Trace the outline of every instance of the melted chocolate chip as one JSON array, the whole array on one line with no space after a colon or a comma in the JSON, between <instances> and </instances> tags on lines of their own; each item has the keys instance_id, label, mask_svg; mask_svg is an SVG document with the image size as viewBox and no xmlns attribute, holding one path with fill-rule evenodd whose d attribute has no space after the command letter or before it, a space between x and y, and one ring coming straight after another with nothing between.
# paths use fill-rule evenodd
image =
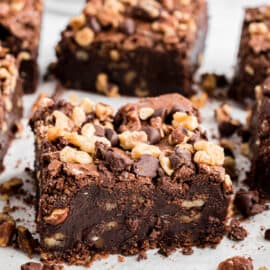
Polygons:
<instances>
[{"instance_id":1,"label":"melted chocolate chip","mask_svg":"<svg viewBox=\"0 0 270 270\"><path fill-rule=\"evenodd\" d=\"M192 157L190 152L186 150L178 148L177 147L175 154L174 154L169 157L171 164L173 168L173 169L177 169L183 166L192 167L193 167L192 161Z\"/></svg>"},{"instance_id":2,"label":"melted chocolate chip","mask_svg":"<svg viewBox=\"0 0 270 270\"><path fill-rule=\"evenodd\" d=\"M148 140L150 144L156 144L160 142L161 138L161 136L159 130L155 128L148 126L147 126L142 129L147 135L148 139Z\"/></svg>"},{"instance_id":3,"label":"melted chocolate chip","mask_svg":"<svg viewBox=\"0 0 270 270\"><path fill-rule=\"evenodd\" d=\"M173 130L171 134L171 139L173 144L179 144L183 142L187 134L187 130L184 127L180 126L179 127Z\"/></svg>"},{"instance_id":4,"label":"melted chocolate chip","mask_svg":"<svg viewBox=\"0 0 270 270\"><path fill-rule=\"evenodd\" d=\"M103 127L102 129L102 127L98 125L94 125L95 129L95 135L100 137L104 137L105 135L105 131Z\"/></svg>"},{"instance_id":5,"label":"melted chocolate chip","mask_svg":"<svg viewBox=\"0 0 270 270\"><path fill-rule=\"evenodd\" d=\"M118 137L117 133L112 129L106 128L105 131L105 135L107 139L111 142L112 146L114 146L118 145L119 140Z\"/></svg>"},{"instance_id":6,"label":"melted chocolate chip","mask_svg":"<svg viewBox=\"0 0 270 270\"><path fill-rule=\"evenodd\" d=\"M108 163L111 170L114 171L120 172L123 171L129 171L133 163L133 161L126 155L120 150L115 149L111 150L111 148L105 155L105 159L107 163Z\"/></svg>"},{"instance_id":7,"label":"melted chocolate chip","mask_svg":"<svg viewBox=\"0 0 270 270\"><path fill-rule=\"evenodd\" d=\"M152 156L148 155L143 155L134 165L134 171L137 175L142 176L149 177L153 178L157 176L157 172L159 167L159 160L156 158Z\"/></svg>"},{"instance_id":8,"label":"melted chocolate chip","mask_svg":"<svg viewBox=\"0 0 270 270\"><path fill-rule=\"evenodd\" d=\"M120 30L126 34L131 35L135 33L135 24L134 20L130 19L131 18L126 18L123 22L120 27Z\"/></svg>"},{"instance_id":9,"label":"melted chocolate chip","mask_svg":"<svg viewBox=\"0 0 270 270\"><path fill-rule=\"evenodd\" d=\"M270 229L267 229L264 234L264 239L268 241L270 241Z\"/></svg>"}]
</instances>

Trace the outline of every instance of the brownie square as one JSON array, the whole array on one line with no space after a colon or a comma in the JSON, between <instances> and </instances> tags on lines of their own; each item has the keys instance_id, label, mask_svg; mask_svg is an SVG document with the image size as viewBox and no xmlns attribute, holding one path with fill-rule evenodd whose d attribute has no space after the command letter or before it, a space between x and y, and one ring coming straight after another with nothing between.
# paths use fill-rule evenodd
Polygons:
<instances>
[{"instance_id":1,"label":"brownie square","mask_svg":"<svg viewBox=\"0 0 270 270\"><path fill-rule=\"evenodd\" d=\"M256 87L257 99L256 105L253 112L250 125L250 129L252 133L252 137L250 145L252 157L252 162L250 178L251 183L252 187L256 188L259 192L262 197L270 198L270 173L269 169L270 155L270 96L270 78L268 78L261 85Z\"/></svg>"},{"instance_id":2,"label":"brownie square","mask_svg":"<svg viewBox=\"0 0 270 270\"><path fill-rule=\"evenodd\" d=\"M98 254L109 254L120 253L126 255L132 255L151 248L160 248L165 255L177 247L217 245L224 235L232 188L230 179L223 167L224 153L222 148L209 142L199 126L198 112L187 99L177 94L170 94L154 98L146 98L134 103L126 104L114 115L112 106L101 103L93 104L88 98L78 102L54 101L48 98L42 99L30 122L36 140L36 151L35 172L37 181L38 199L37 225L41 241L42 258L49 261L54 260L82 264L91 256Z\"/></svg>"},{"instance_id":3,"label":"brownie square","mask_svg":"<svg viewBox=\"0 0 270 270\"><path fill-rule=\"evenodd\" d=\"M189 97L194 93L192 87L194 73L200 64L202 57L208 25L207 6L206 0L171 0L167 1L143 0L118 1L114 0L94 0L87 2L82 14L71 19L69 24L62 34L62 38L56 48L57 62L50 66L50 70L61 82L66 87L101 93L110 96L121 94L131 96L155 96L166 93L177 92Z\"/></svg>"},{"instance_id":4,"label":"brownie square","mask_svg":"<svg viewBox=\"0 0 270 270\"><path fill-rule=\"evenodd\" d=\"M43 11L43 0L4 0L0 2L0 43L5 47L9 48L11 53L15 55L20 61L20 66L19 70L23 83L23 89L25 93L31 93L36 90L38 81L38 65L37 61L38 55L40 37L42 13Z\"/></svg>"},{"instance_id":5,"label":"brownie square","mask_svg":"<svg viewBox=\"0 0 270 270\"><path fill-rule=\"evenodd\" d=\"M265 5L255 8L250 8L246 9L245 14L242 33L239 50L237 67L236 71L236 75L230 90L230 96L243 103L253 101L255 100L255 87L263 82L267 77L270 71L270 5Z\"/></svg>"},{"instance_id":6,"label":"brownie square","mask_svg":"<svg viewBox=\"0 0 270 270\"><path fill-rule=\"evenodd\" d=\"M17 62L15 58L7 53L7 49L0 47L0 171L4 170L3 161L6 153L12 140L14 137L18 129L19 121L22 115L22 84L19 78L19 74L18 69Z\"/></svg>"}]
</instances>

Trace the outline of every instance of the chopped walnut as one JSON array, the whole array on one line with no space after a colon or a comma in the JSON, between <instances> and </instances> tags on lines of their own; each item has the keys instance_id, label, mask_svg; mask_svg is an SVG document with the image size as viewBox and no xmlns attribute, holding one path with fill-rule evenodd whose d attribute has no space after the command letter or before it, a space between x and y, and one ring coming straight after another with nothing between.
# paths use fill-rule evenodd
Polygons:
<instances>
[{"instance_id":1,"label":"chopped walnut","mask_svg":"<svg viewBox=\"0 0 270 270\"><path fill-rule=\"evenodd\" d=\"M159 147L153 145L149 145L145 143L139 143L132 149L132 153L131 154L133 159L137 159L144 155L150 155L155 157L159 157L160 153L161 155L161 149L160 151Z\"/></svg>"},{"instance_id":2,"label":"chopped walnut","mask_svg":"<svg viewBox=\"0 0 270 270\"><path fill-rule=\"evenodd\" d=\"M71 117L74 122L76 126L80 127L86 120L86 115L83 109L84 108L78 107L74 107L72 113Z\"/></svg>"},{"instance_id":3,"label":"chopped walnut","mask_svg":"<svg viewBox=\"0 0 270 270\"><path fill-rule=\"evenodd\" d=\"M45 237L43 241L46 246L51 248L52 247L57 247L62 246L64 239L65 241L65 236L61 233L57 233L49 237Z\"/></svg>"},{"instance_id":4,"label":"chopped walnut","mask_svg":"<svg viewBox=\"0 0 270 270\"><path fill-rule=\"evenodd\" d=\"M146 120L153 115L154 111L154 109L149 107L149 108L147 107L143 107L145 108L141 108L139 111L139 115L141 120Z\"/></svg>"},{"instance_id":5,"label":"chopped walnut","mask_svg":"<svg viewBox=\"0 0 270 270\"><path fill-rule=\"evenodd\" d=\"M197 117L188 115L188 114L181 112L176 112L173 116L173 121L172 123L174 128L178 128L180 125L186 128L191 131L194 131L199 126Z\"/></svg>"},{"instance_id":6,"label":"chopped walnut","mask_svg":"<svg viewBox=\"0 0 270 270\"><path fill-rule=\"evenodd\" d=\"M95 134L96 130L93 124L92 123L88 123L84 125L81 130L81 134L89 138L92 138Z\"/></svg>"},{"instance_id":7,"label":"chopped walnut","mask_svg":"<svg viewBox=\"0 0 270 270\"><path fill-rule=\"evenodd\" d=\"M253 35L264 35L268 33L269 31L269 30L266 24L262 22L254 22L249 25L249 33Z\"/></svg>"},{"instance_id":8,"label":"chopped walnut","mask_svg":"<svg viewBox=\"0 0 270 270\"><path fill-rule=\"evenodd\" d=\"M223 165L224 161L224 149L219 146L213 143L212 143L205 141L199 141L194 144L194 147L197 152L196 152L194 157L194 161L199 164L206 164L212 166L218 166Z\"/></svg>"},{"instance_id":9,"label":"chopped walnut","mask_svg":"<svg viewBox=\"0 0 270 270\"><path fill-rule=\"evenodd\" d=\"M15 229L16 225L14 220L8 215L0 213L0 247L7 247L10 243L14 234Z\"/></svg>"},{"instance_id":10,"label":"chopped walnut","mask_svg":"<svg viewBox=\"0 0 270 270\"><path fill-rule=\"evenodd\" d=\"M64 130L59 128L53 127L49 128L48 127L47 133L47 137L48 141L53 141L59 138L60 137L64 136L65 132L63 131Z\"/></svg>"},{"instance_id":11,"label":"chopped walnut","mask_svg":"<svg viewBox=\"0 0 270 270\"><path fill-rule=\"evenodd\" d=\"M182 207L189 209L196 207L200 207L204 206L205 202L205 201L201 199L197 199L195 200L184 200L181 204Z\"/></svg>"},{"instance_id":12,"label":"chopped walnut","mask_svg":"<svg viewBox=\"0 0 270 270\"><path fill-rule=\"evenodd\" d=\"M163 169L167 175L171 176L172 175L174 171L171 164L169 157L168 157L163 153L161 153L159 157L160 164Z\"/></svg>"},{"instance_id":13,"label":"chopped walnut","mask_svg":"<svg viewBox=\"0 0 270 270\"><path fill-rule=\"evenodd\" d=\"M59 111L55 110L57 111L52 112L54 113L52 114L55 119L55 125L54 125L55 127L63 130L67 130L67 131L71 130L72 124L71 126L71 121L63 112Z\"/></svg>"},{"instance_id":14,"label":"chopped walnut","mask_svg":"<svg viewBox=\"0 0 270 270\"><path fill-rule=\"evenodd\" d=\"M52 211L52 213L48 216L44 217L45 222L52 225L56 225L60 224L64 222L68 216L69 209L67 208L64 208L60 209L56 209Z\"/></svg>"},{"instance_id":15,"label":"chopped walnut","mask_svg":"<svg viewBox=\"0 0 270 270\"><path fill-rule=\"evenodd\" d=\"M114 112L113 108L109 105L102 103L97 103L96 106L95 112L98 118L102 121L106 120L111 117L112 117Z\"/></svg>"},{"instance_id":16,"label":"chopped walnut","mask_svg":"<svg viewBox=\"0 0 270 270\"><path fill-rule=\"evenodd\" d=\"M82 109L83 107L84 112L87 114L92 112L94 108L94 104L89 98L85 98L83 99L82 99L79 105Z\"/></svg>"},{"instance_id":17,"label":"chopped walnut","mask_svg":"<svg viewBox=\"0 0 270 270\"><path fill-rule=\"evenodd\" d=\"M86 27L78 31L75 35L75 39L78 45L83 46L81 47L86 47L90 45L94 40L94 33L90 28Z\"/></svg>"},{"instance_id":18,"label":"chopped walnut","mask_svg":"<svg viewBox=\"0 0 270 270\"><path fill-rule=\"evenodd\" d=\"M133 148L139 143L146 143L148 138L147 139L147 134L143 131L125 131L118 136L119 138L120 144L123 148L128 150Z\"/></svg>"},{"instance_id":19,"label":"chopped walnut","mask_svg":"<svg viewBox=\"0 0 270 270\"><path fill-rule=\"evenodd\" d=\"M73 30L78 30L82 28L86 23L86 18L84 14L81 14L81 15L73 17L74 18L71 18L69 25L71 26Z\"/></svg>"},{"instance_id":20,"label":"chopped walnut","mask_svg":"<svg viewBox=\"0 0 270 270\"><path fill-rule=\"evenodd\" d=\"M84 164L92 163L92 159L90 155L88 153L81 151L79 151L71 147L67 146L61 150L60 153L60 160L64 162L73 162L77 163Z\"/></svg>"}]
</instances>

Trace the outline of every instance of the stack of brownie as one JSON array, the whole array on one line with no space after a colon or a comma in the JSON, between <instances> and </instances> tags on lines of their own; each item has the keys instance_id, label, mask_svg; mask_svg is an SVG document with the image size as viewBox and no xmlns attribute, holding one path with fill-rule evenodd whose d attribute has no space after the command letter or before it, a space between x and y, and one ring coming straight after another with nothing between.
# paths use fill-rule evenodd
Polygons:
<instances>
[{"instance_id":1,"label":"stack of brownie","mask_svg":"<svg viewBox=\"0 0 270 270\"><path fill-rule=\"evenodd\" d=\"M219 146L207 141L205 133L201 130L197 111L188 100L177 94L169 94L154 98L146 98L124 106L114 115L112 107L103 103L94 104L87 98L77 102L55 101L48 98L41 99L39 105L30 122L36 141L36 157L35 168L38 191L38 206L37 221L41 242L42 258L46 260L67 261L71 263L82 263L94 254L120 253L126 255L131 255L150 248L159 248L167 254L176 247L206 246L218 244L224 235L232 189L230 177L226 174L223 167L224 157L223 149Z\"/></svg>"}]
</instances>

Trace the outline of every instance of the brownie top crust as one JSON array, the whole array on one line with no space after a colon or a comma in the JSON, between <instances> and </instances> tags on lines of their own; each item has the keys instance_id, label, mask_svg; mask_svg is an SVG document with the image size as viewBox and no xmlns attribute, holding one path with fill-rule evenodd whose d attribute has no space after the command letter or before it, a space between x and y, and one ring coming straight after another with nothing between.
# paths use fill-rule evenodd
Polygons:
<instances>
[{"instance_id":1,"label":"brownie top crust","mask_svg":"<svg viewBox=\"0 0 270 270\"><path fill-rule=\"evenodd\" d=\"M0 14L1 36L1 42L8 46L12 52L17 52L23 49L31 51L36 49L39 43L40 35L41 14L43 10L43 0L4 0L0 2ZM19 46L18 48L15 46Z\"/></svg>"},{"instance_id":2,"label":"brownie top crust","mask_svg":"<svg viewBox=\"0 0 270 270\"><path fill-rule=\"evenodd\" d=\"M122 1L108 0L94 0L86 3L83 13L79 16L72 18L67 29L63 33L63 38L71 39L75 47L78 46L86 49L90 44L108 42L119 43L119 47L129 50L142 47L152 48L159 51L171 48L176 48L183 51L183 55L188 53L199 33L197 32L201 11L206 9L206 0L164 0L160 1L150 0L126 0ZM118 57L113 55L111 57Z\"/></svg>"},{"instance_id":3,"label":"brownie top crust","mask_svg":"<svg viewBox=\"0 0 270 270\"><path fill-rule=\"evenodd\" d=\"M165 181L169 183L182 185L185 181L194 180L199 173L201 181L212 181L218 183L224 183L224 189L226 193L231 193L231 182L223 167L224 157L223 149L213 143L208 142L206 136L201 130L197 111L188 100L177 94L170 94L154 98L142 99L138 102L128 104L119 109L115 115L112 107L102 103L93 104L89 99L77 100L69 102L62 101L56 102L48 98L44 98L39 101L35 112L30 122L32 128L36 136L38 168L42 167L42 170L37 172L43 182L38 184L42 194L48 194L46 208L48 213L55 208L62 208L71 200L69 195L94 182L102 186L115 186L128 181L132 182L145 183L155 186L159 181Z\"/></svg>"},{"instance_id":4,"label":"brownie top crust","mask_svg":"<svg viewBox=\"0 0 270 270\"><path fill-rule=\"evenodd\" d=\"M248 44L252 53L255 54L265 53L270 51L270 5L265 5L258 8L250 8L246 9L244 21L244 31L243 35L242 42L246 42L248 39ZM249 52L244 52L247 53Z\"/></svg>"}]
</instances>

